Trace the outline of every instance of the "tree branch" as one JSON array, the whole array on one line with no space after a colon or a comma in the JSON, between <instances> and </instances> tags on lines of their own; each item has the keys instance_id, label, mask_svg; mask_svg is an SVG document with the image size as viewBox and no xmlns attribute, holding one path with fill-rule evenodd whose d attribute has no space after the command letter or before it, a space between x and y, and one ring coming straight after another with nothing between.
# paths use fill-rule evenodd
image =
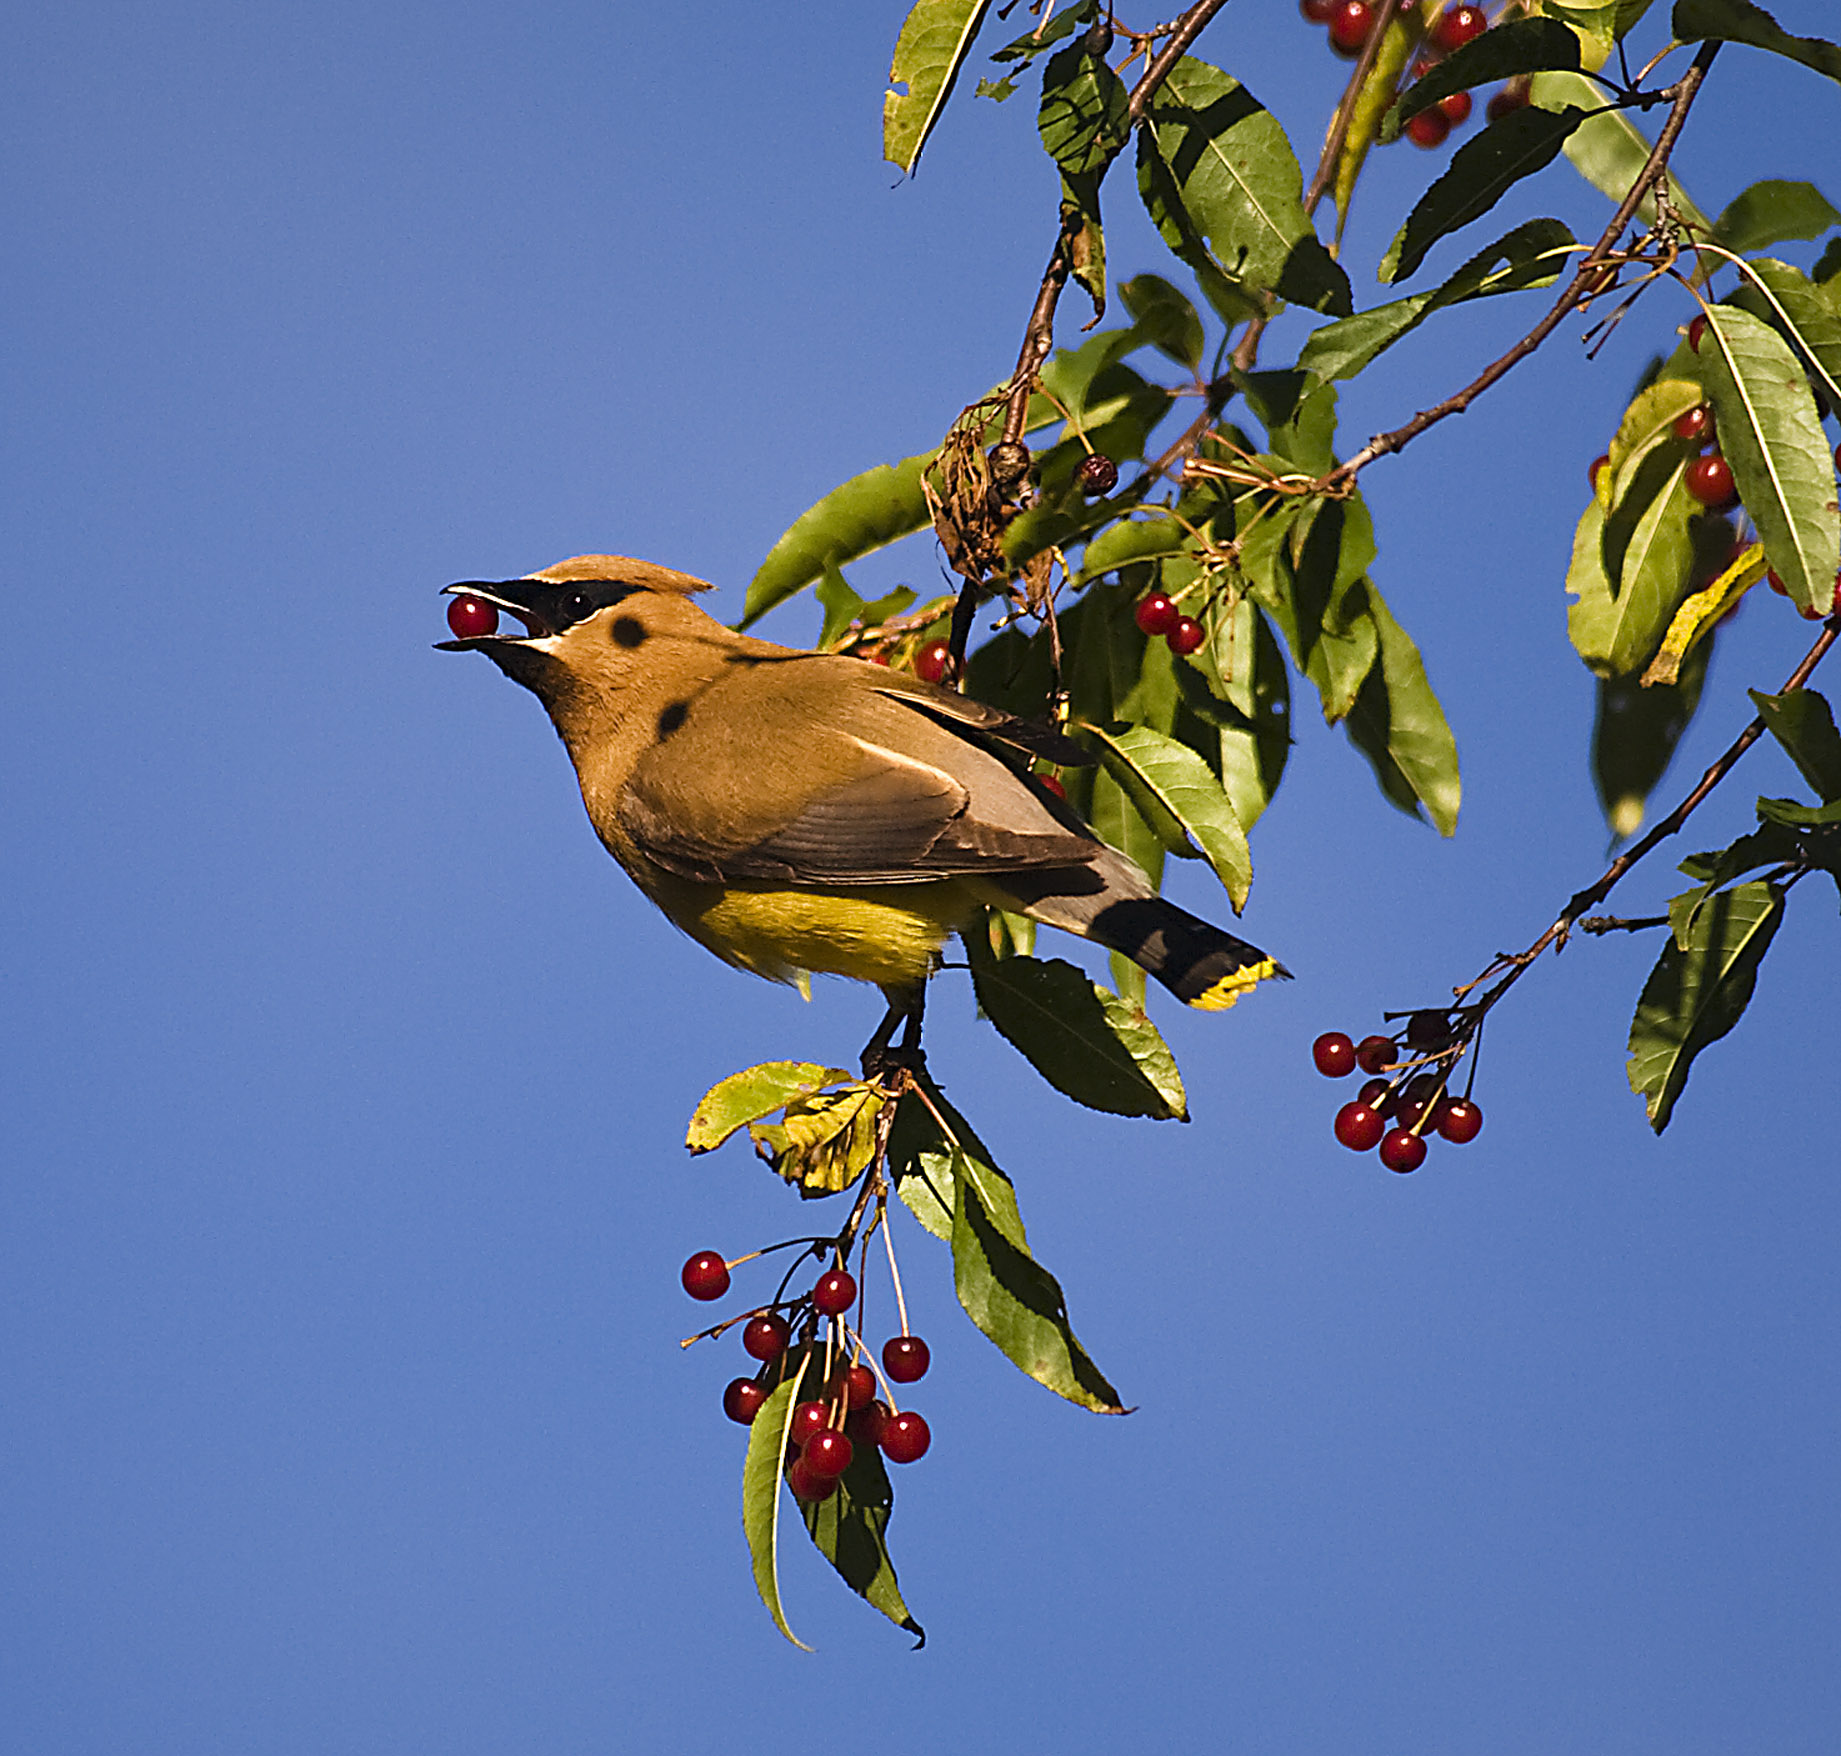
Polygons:
<instances>
[{"instance_id":1,"label":"tree branch","mask_svg":"<svg viewBox=\"0 0 1841 1756\"><path fill-rule=\"evenodd\" d=\"M1378 57L1386 32L1393 22L1403 0L1382 0L1332 120L1317 166L1303 200L1305 215L1309 217L1330 187L1345 144L1359 98Z\"/></svg>"}]
</instances>

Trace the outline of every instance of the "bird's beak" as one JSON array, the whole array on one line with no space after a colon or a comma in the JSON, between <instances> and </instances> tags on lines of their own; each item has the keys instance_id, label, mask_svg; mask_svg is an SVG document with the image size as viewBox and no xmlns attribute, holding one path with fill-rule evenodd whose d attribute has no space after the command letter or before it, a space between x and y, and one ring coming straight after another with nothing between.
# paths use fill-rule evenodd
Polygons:
<instances>
[{"instance_id":1,"label":"bird's beak","mask_svg":"<svg viewBox=\"0 0 1841 1756\"><path fill-rule=\"evenodd\" d=\"M498 582L459 581L442 588L442 595L462 595L476 597L517 618L527 630L524 636L493 634L436 642L436 650L459 651L487 650L548 638L557 632L538 613L525 590L540 587L543 582L515 580Z\"/></svg>"}]
</instances>

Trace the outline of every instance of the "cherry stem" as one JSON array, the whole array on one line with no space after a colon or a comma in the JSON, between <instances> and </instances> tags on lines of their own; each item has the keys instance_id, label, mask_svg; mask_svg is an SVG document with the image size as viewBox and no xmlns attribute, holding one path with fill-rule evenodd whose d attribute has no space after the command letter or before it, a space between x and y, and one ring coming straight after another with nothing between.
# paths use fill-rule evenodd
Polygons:
<instances>
[{"instance_id":1,"label":"cherry stem","mask_svg":"<svg viewBox=\"0 0 1841 1756\"><path fill-rule=\"evenodd\" d=\"M899 1317L901 1336L906 1337L909 1333L909 1321L892 1238L892 1229L884 1222L882 1227Z\"/></svg>"}]
</instances>

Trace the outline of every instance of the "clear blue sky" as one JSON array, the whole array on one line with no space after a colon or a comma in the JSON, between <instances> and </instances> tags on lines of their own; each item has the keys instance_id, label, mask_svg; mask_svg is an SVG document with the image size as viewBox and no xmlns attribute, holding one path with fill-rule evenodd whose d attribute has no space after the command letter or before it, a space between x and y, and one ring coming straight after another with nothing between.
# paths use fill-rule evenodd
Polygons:
<instances>
[{"instance_id":1,"label":"clear blue sky","mask_svg":"<svg viewBox=\"0 0 1841 1756\"><path fill-rule=\"evenodd\" d=\"M1586 767L1592 689L1564 644L1561 578L1585 479L1642 361L1687 311L1660 296L1588 367L1572 324L1503 390L1368 477L1387 596L1421 643L1465 756L1465 819L1451 843L1393 813L1342 741L1302 714L1292 775L1257 836L1249 926L1300 978L1222 1018L1158 1012L1190 1078L1192 1127L1099 1119L1051 1097L946 977L929 1023L935 1069L1009 1170L1086 1343L1140 1412L1098 1420L1025 1383L957 1313L940 1247L904 1228L935 1449L900 1477L894 1538L904 1589L933 1638L921 1655L795 1546L785 1585L809 1658L784 1645L753 1598L737 1516L741 1436L717 1407L738 1347L681 1351L683 1256L785 1236L797 1207L740 1148L691 1163L681 1133L704 1087L752 1060L852 1058L878 1007L867 991L821 983L812 1003L720 967L654 916L592 840L562 752L534 703L479 661L434 653L446 580L511 575L587 549L648 556L722 582L721 615L791 518L845 474L923 447L1010 362L1049 240L1054 183L1024 98L955 104L914 183L879 162L878 111L898 7L106 4L21 11L6 33L6 537L14 626L0 711L6 892L0 1263L0 1721L20 1756L807 1751L824 1738L889 1752L1811 1752L1830 1749L1841 1706L1834 898L1799 892L1742 1031L1704 1059L1663 1143L1625 1087L1622 1041L1652 943L1584 942L1532 976L1491 1026L1481 1141L1402 1179L1336 1147L1309 1039L1427 999L1537 932L1605 854ZM1722 58L1679 164L1709 210L1754 178L1832 166L1840 92L1814 75L1735 50ZM1238 0L1202 41L1311 144L1343 75L1287 0ZM1500 349L1532 311L1498 304L1410 343L1345 400L1350 441L1413 412ZM1770 598L1731 629L1671 797L1795 663L1806 628ZM1382 155L1350 255L1367 263L1436 160L1403 145ZM1736 834L1757 791L1795 791L1788 764L1761 748L1695 846ZM1606 206L1560 164L1522 207L1596 231ZM1114 266L1160 266L1119 178ZM865 586L940 578L921 544L862 568ZM1665 868L1619 892L1634 913L1669 893ZM1831 6L1781 0L1787 25L1833 26Z\"/></svg>"}]
</instances>

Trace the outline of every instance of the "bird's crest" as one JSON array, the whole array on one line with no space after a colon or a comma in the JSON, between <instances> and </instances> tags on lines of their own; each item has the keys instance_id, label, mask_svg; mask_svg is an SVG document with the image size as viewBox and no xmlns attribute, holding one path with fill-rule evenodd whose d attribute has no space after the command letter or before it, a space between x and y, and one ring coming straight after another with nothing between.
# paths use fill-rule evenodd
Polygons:
<instances>
[{"instance_id":1,"label":"bird's crest","mask_svg":"<svg viewBox=\"0 0 1841 1756\"><path fill-rule=\"evenodd\" d=\"M647 562L617 555L591 554L569 558L525 577L552 583L565 583L571 581L615 581L651 590L688 596L711 588L709 582L684 573Z\"/></svg>"}]
</instances>

